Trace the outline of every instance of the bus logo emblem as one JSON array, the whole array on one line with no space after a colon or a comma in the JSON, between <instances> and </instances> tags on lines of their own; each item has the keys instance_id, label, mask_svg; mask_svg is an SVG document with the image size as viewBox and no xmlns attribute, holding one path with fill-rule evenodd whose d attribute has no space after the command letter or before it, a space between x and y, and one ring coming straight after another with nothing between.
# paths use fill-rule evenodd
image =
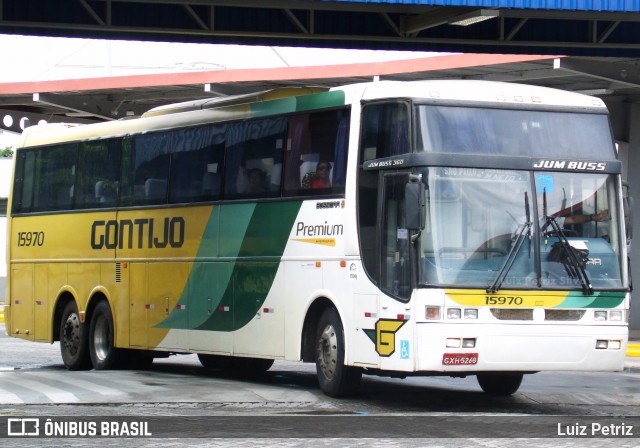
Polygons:
<instances>
[{"instance_id":1,"label":"bus logo emblem","mask_svg":"<svg viewBox=\"0 0 640 448\"><path fill-rule=\"evenodd\" d=\"M395 338L396 332L407 322L404 320L384 319L380 319L376 322L375 329L365 329L363 330L375 345L377 353L381 356L388 357L395 353Z\"/></svg>"}]
</instances>

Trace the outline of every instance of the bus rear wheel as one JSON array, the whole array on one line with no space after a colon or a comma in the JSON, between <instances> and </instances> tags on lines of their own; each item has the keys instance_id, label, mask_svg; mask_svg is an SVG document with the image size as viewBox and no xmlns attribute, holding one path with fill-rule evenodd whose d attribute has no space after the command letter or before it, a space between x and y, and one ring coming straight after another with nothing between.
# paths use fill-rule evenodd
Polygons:
<instances>
[{"instance_id":1,"label":"bus rear wheel","mask_svg":"<svg viewBox=\"0 0 640 448\"><path fill-rule=\"evenodd\" d=\"M72 370L85 370L91 367L91 361L88 351L88 344L87 329L85 324L81 322L77 307L74 301L70 301L64 308L61 320L60 329L60 349L63 362L67 369Z\"/></svg>"},{"instance_id":2,"label":"bus rear wheel","mask_svg":"<svg viewBox=\"0 0 640 448\"><path fill-rule=\"evenodd\" d=\"M523 374L519 373L486 373L486 374L477 374L477 381L484 392L492 396L509 396L515 393L519 388L523 379Z\"/></svg>"},{"instance_id":3,"label":"bus rear wheel","mask_svg":"<svg viewBox=\"0 0 640 448\"><path fill-rule=\"evenodd\" d=\"M93 312L90 325L89 334L89 351L92 364L96 370L106 370L116 368L120 366L122 355L121 350L115 348L114 341L114 329L112 313L108 302L103 300L98 303Z\"/></svg>"},{"instance_id":4,"label":"bus rear wheel","mask_svg":"<svg viewBox=\"0 0 640 448\"><path fill-rule=\"evenodd\" d=\"M344 362L345 349L344 342L344 334L340 318L335 308L328 308L322 314L318 322L316 342L316 371L321 390L327 395L333 397L341 397L350 396L356 393L360 383L362 375L362 369L346 366Z\"/></svg>"}]
</instances>

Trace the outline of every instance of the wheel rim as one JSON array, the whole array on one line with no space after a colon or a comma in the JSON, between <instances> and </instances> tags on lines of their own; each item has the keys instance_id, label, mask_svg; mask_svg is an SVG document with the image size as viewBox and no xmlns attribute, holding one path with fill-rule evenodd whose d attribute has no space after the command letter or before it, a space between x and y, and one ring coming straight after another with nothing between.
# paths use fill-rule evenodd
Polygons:
<instances>
[{"instance_id":1,"label":"wheel rim","mask_svg":"<svg viewBox=\"0 0 640 448\"><path fill-rule=\"evenodd\" d=\"M95 324L93 338L94 352L98 360L102 361L107 358L110 350L110 334L108 320L103 316L99 316Z\"/></svg>"},{"instance_id":2,"label":"wheel rim","mask_svg":"<svg viewBox=\"0 0 640 448\"><path fill-rule=\"evenodd\" d=\"M334 328L332 325L328 324L324 329L318 340L317 353L318 366L320 370L327 379L333 379L336 369L338 359L337 336Z\"/></svg>"},{"instance_id":3,"label":"wheel rim","mask_svg":"<svg viewBox=\"0 0 640 448\"><path fill-rule=\"evenodd\" d=\"M63 340L62 342L67 352L74 356L78 352L80 345L81 337L79 316L75 313L71 313L66 319L63 331Z\"/></svg>"}]
</instances>

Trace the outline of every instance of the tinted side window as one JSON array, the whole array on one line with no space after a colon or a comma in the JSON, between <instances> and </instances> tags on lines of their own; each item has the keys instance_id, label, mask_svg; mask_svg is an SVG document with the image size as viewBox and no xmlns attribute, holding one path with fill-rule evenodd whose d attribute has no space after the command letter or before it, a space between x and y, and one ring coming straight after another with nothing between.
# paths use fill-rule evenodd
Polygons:
<instances>
[{"instance_id":1,"label":"tinted side window","mask_svg":"<svg viewBox=\"0 0 640 448\"><path fill-rule=\"evenodd\" d=\"M229 126L227 138L227 154L225 170L225 190L227 198L258 198L279 196L282 173L282 162L288 122L288 118L268 118L236 123Z\"/></svg>"},{"instance_id":2,"label":"tinted side window","mask_svg":"<svg viewBox=\"0 0 640 448\"><path fill-rule=\"evenodd\" d=\"M73 208L75 197L75 190L74 183L76 174L77 150L76 144L54 146L32 150L23 150L18 153L15 181L16 185L14 192L15 197L13 209L15 213L66 210Z\"/></svg>"},{"instance_id":3,"label":"tinted side window","mask_svg":"<svg viewBox=\"0 0 640 448\"><path fill-rule=\"evenodd\" d=\"M225 125L218 125L178 130L172 133L172 147L169 202L173 203L206 201L219 199L221 195L225 142Z\"/></svg>"},{"instance_id":4,"label":"tinted side window","mask_svg":"<svg viewBox=\"0 0 640 448\"><path fill-rule=\"evenodd\" d=\"M410 152L409 111L408 105L403 103L370 104L363 109L362 118L361 149L360 162L402 154Z\"/></svg>"},{"instance_id":5,"label":"tinted side window","mask_svg":"<svg viewBox=\"0 0 640 448\"><path fill-rule=\"evenodd\" d=\"M111 140L84 142L79 145L78 174L75 188L76 196L75 208L97 208L114 207L118 203L120 159L119 140Z\"/></svg>"},{"instance_id":6,"label":"tinted side window","mask_svg":"<svg viewBox=\"0 0 640 448\"><path fill-rule=\"evenodd\" d=\"M163 204L167 202L167 198L171 144L170 139L172 135L168 132L158 132L146 134L137 135L130 139L124 140L121 188L121 205L140 205Z\"/></svg>"},{"instance_id":7,"label":"tinted side window","mask_svg":"<svg viewBox=\"0 0 640 448\"><path fill-rule=\"evenodd\" d=\"M318 112L291 117L286 156L285 194L292 195L327 194L344 192L345 182L349 132L349 110L345 109Z\"/></svg>"}]
</instances>

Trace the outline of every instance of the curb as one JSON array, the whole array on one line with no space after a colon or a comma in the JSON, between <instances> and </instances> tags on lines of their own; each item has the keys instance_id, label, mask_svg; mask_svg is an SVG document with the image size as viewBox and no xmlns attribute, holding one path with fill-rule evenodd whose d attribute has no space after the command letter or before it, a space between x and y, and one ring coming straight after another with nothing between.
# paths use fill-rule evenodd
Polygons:
<instances>
[{"instance_id":1,"label":"curb","mask_svg":"<svg viewBox=\"0 0 640 448\"><path fill-rule=\"evenodd\" d=\"M640 357L640 343L629 343L627 349L626 356L635 357Z\"/></svg>"}]
</instances>

